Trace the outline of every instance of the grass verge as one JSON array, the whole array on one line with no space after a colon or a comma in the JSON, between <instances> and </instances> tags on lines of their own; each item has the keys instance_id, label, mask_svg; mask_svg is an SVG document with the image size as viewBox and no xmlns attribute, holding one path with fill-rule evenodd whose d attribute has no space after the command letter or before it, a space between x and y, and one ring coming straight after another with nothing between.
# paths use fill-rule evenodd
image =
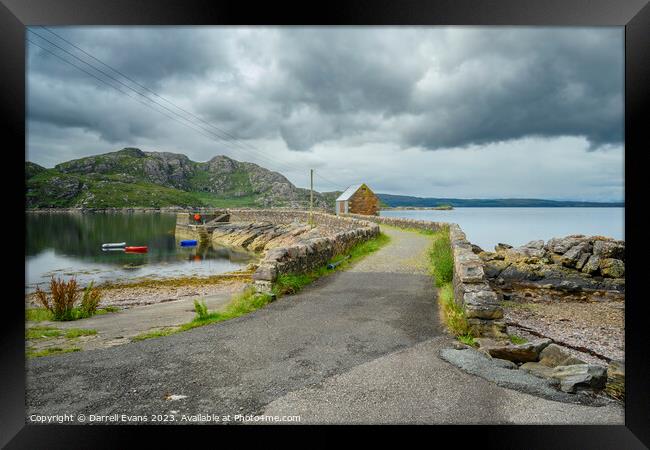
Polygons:
<instances>
[{"instance_id":1,"label":"grass verge","mask_svg":"<svg viewBox=\"0 0 650 450\"><path fill-rule=\"evenodd\" d=\"M430 272L434 279L435 284L438 288L438 302L443 322L449 331L460 341L468 345L476 346L475 334L469 324L462 307L456 303L454 296L453 281L453 272L454 268L453 257L448 227L445 227L440 230L434 232L431 246L429 250Z\"/></svg>"}]
</instances>

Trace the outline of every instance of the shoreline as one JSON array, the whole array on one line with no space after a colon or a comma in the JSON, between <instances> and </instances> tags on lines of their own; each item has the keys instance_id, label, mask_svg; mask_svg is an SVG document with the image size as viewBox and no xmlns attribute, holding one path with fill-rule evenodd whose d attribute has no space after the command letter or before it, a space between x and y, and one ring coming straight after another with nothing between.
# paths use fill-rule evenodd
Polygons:
<instances>
[{"instance_id":1,"label":"shoreline","mask_svg":"<svg viewBox=\"0 0 650 450\"><path fill-rule=\"evenodd\" d=\"M183 299L184 297L202 295L213 295L216 291L220 291L223 286L238 284L247 284L252 282L252 271L244 271L213 275L206 277L181 277L160 279L150 278L118 283L107 282L94 286L101 293L102 297L99 307L118 307L122 308L136 306L148 305ZM41 307L35 299L35 292L25 293L25 303L28 308Z\"/></svg>"}]
</instances>

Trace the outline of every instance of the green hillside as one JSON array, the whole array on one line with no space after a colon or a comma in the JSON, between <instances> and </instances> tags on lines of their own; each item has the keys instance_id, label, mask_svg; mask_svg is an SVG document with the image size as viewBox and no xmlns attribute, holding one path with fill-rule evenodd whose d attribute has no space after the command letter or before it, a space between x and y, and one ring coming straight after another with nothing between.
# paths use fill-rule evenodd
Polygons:
<instances>
[{"instance_id":1,"label":"green hillside","mask_svg":"<svg viewBox=\"0 0 650 450\"><path fill-rule=\"evenodd\" d=\"M212 207L308 207L309 191L295 186L281 174L270 171L252 163L240 162L224 156L217 156L206 162L193 162L186 155L160 152L144 152L135 148L126 148L119 151L69 161L47 169L30 162L25 162L26 192L26 204L27 208L84 207L90 208L121 207L207 206ZM317 207L331 207L337 193L322 194L316 192L314 202Z\"/></svg>"}]
</instances>

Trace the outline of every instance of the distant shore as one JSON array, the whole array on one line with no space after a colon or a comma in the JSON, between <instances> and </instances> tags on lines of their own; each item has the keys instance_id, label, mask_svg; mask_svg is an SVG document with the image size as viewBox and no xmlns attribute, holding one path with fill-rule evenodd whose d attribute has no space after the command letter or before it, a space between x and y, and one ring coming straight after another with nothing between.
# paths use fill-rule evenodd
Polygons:
<instances>
[{"instance_id":1,"label":"distant shore","mask_svg":"<svg viewBox=\"0 0 650 450\"><path fill-rule=\"evenodd\" d=\"M443 205L441 206L429 207L409 206L387 207L380 208L383 210L453 210L454 208L453 206L449 205Z\"/></svg>"}]
</instances>

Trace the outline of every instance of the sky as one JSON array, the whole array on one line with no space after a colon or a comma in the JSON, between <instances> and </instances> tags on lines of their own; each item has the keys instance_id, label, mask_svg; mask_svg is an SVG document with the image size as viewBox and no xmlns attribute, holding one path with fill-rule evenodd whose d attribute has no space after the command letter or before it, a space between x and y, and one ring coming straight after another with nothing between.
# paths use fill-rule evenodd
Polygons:
<instances>
[{"instance_id":1,"label":"sky","mask_svg":"<svg viewBox=\"0 0 650 450\"><path fill-rule=\"evenodd\" d=\"M308 188L310 167L315 170L314 186L317 191L343 190L350 184L365 182L376 192L431 197L482 198L534 198L621 202L624 198L624 31L622 27L575 28L492 27L119 27L30 27L27 36L27 160L50 168L63 161L130 147L185 154L194 161L206 161L221 154L281 172L296 185Z\"/></svg>"}]
</instances>

